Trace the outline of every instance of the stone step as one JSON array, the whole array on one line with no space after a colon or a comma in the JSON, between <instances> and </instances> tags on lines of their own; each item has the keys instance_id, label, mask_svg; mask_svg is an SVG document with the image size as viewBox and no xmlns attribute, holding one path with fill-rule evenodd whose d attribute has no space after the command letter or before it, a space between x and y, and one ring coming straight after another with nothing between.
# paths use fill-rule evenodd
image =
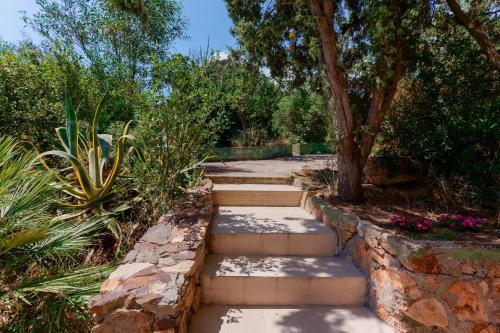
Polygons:
<instances>
[{"instance_id":1,"label":"stone step","mask_svg":"<svg viewBox=\"0 0 500 333\"><path fill-rule=\"evenodd\" d=\"M296 187L288 185L262 184L214 184L213 190L214 196L214 204L220 206L283 206L288 207L292 206L299 207L304 192Z\"/></svg>"},{"instance_id":2,"label":"stone step","mask_svg":"<svg viewBox=\"0 0 500 333\"><path fill-rule=\"evenodd\" d=\"M220 206L214 220L211 232L210 243L212 254L239 255L318 256L332 256L336 254L337 246L337 237L334 231L317 220L300 207L262 207Z\"/></svg>"},{"instance_id":3,"label":"stone step","mask_svg":"<svg viewBox=\"0 0 500 333\"><path fill-rule=\"evenodd\" d=\"M249 176L227 175L211 174L204 176L209 179L215 184L273 184L286 185L291 184L292 180L290 177L284 176L257 176L255 175Z\"/></svg>"},{"instance_id":4,"label":"stone step","mask_svg":"<svg viewBox=\"0 0 500 333\"><path fill-rule=\"evenodd\" d=\"M354 333L394 333L395 331L364 307L336 307L314 306L288 307L237 307L213 305L209 306L202 306L199 312L194 316L190 328L190 333L341 333L345 332Z\"/></svg>"},{"instance_id":5,"label":"stone step","mask_svg":"<svg viewBox=\"0 0 500 333\"><path fill-rule=\"evenodd\" d=\"M364 303L367 289L366 280L362 273L351 264L341 259L332 257L314 257L280 256L271 257L259 256L235 256L209 255L206 259L204 268L201 276L202 302L206 304L249 305L360 305Z\"/></svg>"}]
</instances>

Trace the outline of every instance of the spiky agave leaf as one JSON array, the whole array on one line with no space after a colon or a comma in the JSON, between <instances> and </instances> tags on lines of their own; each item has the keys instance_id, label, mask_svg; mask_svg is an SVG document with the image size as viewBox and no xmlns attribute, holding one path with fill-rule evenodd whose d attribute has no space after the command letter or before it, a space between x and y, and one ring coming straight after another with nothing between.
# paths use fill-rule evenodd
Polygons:
<instances>
[{"instance_id":1,"label":"spiky agave leaf","mask_svg":"<svg viewBox=\"0 0 500 333\"><path fill-rule=\"evenodd\" d=\"M73 110L71 103L66 96L65 107L67 119L66 129L60 128L56 130L60 141L65 150L52 150L39 155L40 160L47 169L56 174L57 188L76 199L74 202L60 204L68 209L79 210L80 213L69 212L60 218L75 217L91 210L101 214L106 208L107 204L117 199L123 191L125 183L117 180L123 175L123 160L127 157L125 151L127 143L133 144L129 150L134 151L134 137L128 133L131 122L126 125L123 134L117 141L114 159L107 176L104 181L105 166L108 162L111 152L111 147L113 139L111 135L97 133L97 123L101 109L101 100L94 114L91 130L87 132L87 137L78 131L76 114ZM64 174L51 169L43 159L48 156L52 156L64 159L71 165L72 170ZM70 178L76 177L76 181Z\"/></svg>"}]
</instances>

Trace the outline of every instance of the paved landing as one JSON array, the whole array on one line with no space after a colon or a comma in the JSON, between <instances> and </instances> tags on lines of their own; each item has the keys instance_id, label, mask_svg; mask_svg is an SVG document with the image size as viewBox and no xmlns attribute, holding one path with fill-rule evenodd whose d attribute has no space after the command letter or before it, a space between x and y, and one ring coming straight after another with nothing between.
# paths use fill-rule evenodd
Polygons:
<instances>
[{"instance_id":1,"label":"paved landing","mask_svg":"<svg viewBox=\"0 0 500 333\"><path fill-rule=\"evenodd\" d=\"M297 307L254 307L204 306L193 320L190 332L197 333L395 333L390 327L378 319L366 307L329 307L319 306Z\"/></svg>"},{"instance_id":2,"label":"paved landing","mask_svg":"<svg viewBox=\"0 0 500 333\"><path fill-rule=\"evenodd\" d=\"M329 167L336 167L335 159L333 155L307 155L309 156L286 157L269 160L250 160L240 161L218 162L208 162L203 164L207 176L218 175L223 175L227 177L253 177L288 177L294 172L300 171L303 167L307 167L311 169L323 169Z\"/></svg>"},{"instance_id":3,"label":"paved landing","mask_svg":"<svg viewBox=\"0 0 500 333\"><path fill-rule=\"evenodd\" d=\"M216 191L269 191L274 192L279 191L279 192L283 191L288 192L290 191L295 192L300 191L300 189L294 186L289 185L265 184L214 184L213 190Z\"/></svg>"}]
</instances>

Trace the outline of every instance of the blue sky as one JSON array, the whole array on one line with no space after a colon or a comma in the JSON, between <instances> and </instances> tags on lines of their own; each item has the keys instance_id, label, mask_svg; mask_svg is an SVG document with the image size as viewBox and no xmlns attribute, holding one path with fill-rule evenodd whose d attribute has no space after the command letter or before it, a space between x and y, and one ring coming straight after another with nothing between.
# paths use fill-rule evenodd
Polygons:
<instances>
[{"instance_id":1,"label":"blue sky","mask_svg":"<svg viewBox=\"0 0 500 333\"><path fill-rule=\"evenodd\" d=\"M227 49L227 46L235 46L236 42L229 32L231 25L231 21L227 14L227 11L223 0L181 0L184 7L184 16L188 18L189 22L189 27L187 33L190 39L178 41L175 46L175 51L188 55L190 50L197 52L200 48L205 49L210 37L210 47L214 49L223 51ZM17 42L25 37L29 37L35 41L41 40L29 27L24 27L24 23L21 19L21 15L18 11L25 10L29 15L37 11L37 6L34 0L0 0L0 36L3 40L11 42Z\"/></svg>"}]
</instances>

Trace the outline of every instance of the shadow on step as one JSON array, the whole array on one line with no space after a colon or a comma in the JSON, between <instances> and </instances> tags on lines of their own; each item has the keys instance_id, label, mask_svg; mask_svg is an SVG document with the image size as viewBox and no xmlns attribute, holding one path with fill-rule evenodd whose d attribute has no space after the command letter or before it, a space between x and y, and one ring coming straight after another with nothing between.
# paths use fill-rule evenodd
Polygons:
<instances>
[{"instance_id":1,"label":"shadow on step","mask_svg":"<svg viewBox=\"0 0 500 333\"><path fill-rule=\"evenodd\" d=\"M248 307L204 306L192 322L190 333L244 333L248 332L257 333L373 333L388 333L393 331L372 314L366 307L325 307L319 306L297 307Z\"/></svg>"}]
</instances>

